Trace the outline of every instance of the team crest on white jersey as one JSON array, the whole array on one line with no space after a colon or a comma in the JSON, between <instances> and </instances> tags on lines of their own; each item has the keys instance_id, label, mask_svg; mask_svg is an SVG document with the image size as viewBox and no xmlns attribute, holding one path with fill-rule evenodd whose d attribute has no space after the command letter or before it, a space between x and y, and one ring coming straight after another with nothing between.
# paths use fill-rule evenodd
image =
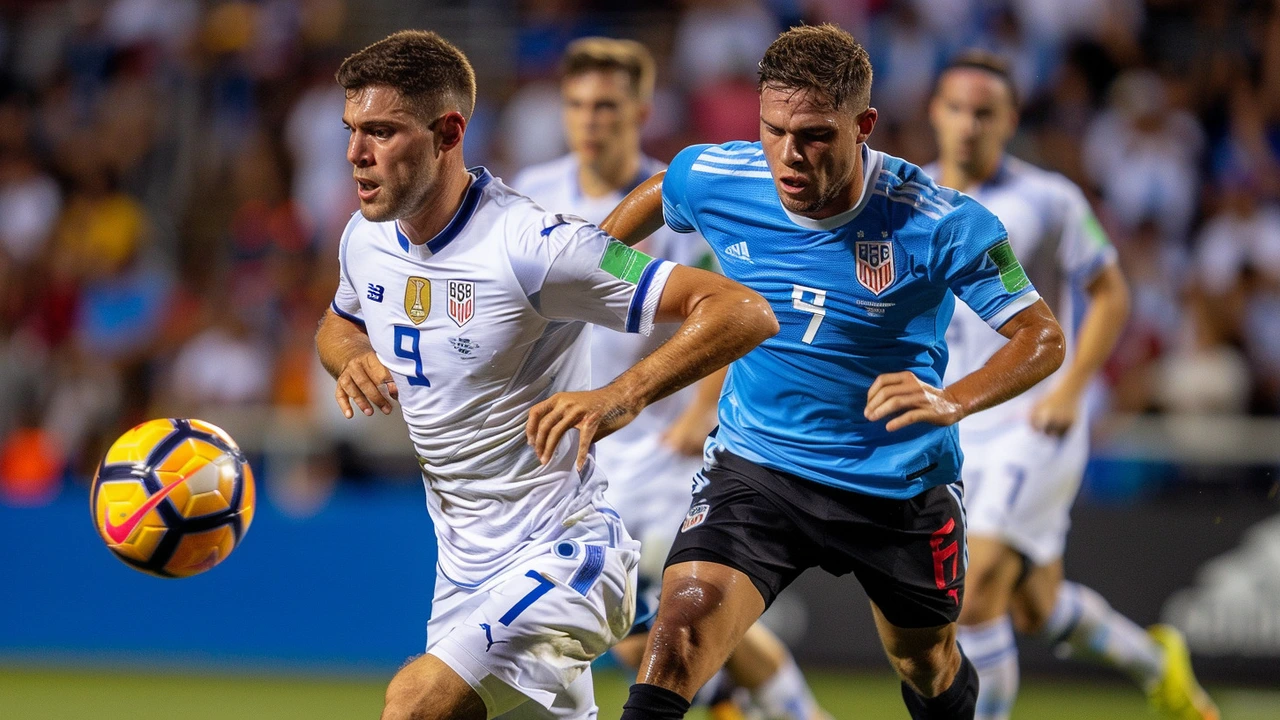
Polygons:
<instances>
[{"instance_id":1,"label":"team crest on white jersey","mask_svg":"<svg viewBox=\"0 0 1280 720\"><path fill-rule=\"evenodd\" d=\"M892 245L889 240L865 241L855 241L856 275L858 283L877 296L893 283L895 274Z\"/></svg>"},{"instance_id":2,"label":"team crest on white jersey","mask_svg":"<svg viewBox=\"0 0 1280 720\"><path fill-rule=\"evenodd\" d=\"M431 304L430 281L426 278L411 276L406 282L404 306L407 316L416 324L421 324L428 316Z\"/></svg>"},{"instance_id":3,"label":"team crest on white jersey","mask_svg":"<svg viewBox=\"0 0 1280 720\"><path fill-rule=\"evenodd\" d=\"M690 508L682 525L680 532L685 532L698 525L704 522L709 511L709 504L705 503L699 503Z\"/></svg>"},{"instance_id":4,"label":"team crest on white jersey","mask_svg":"<svg viewBox=\"0 0 1280 720\"><path fill-rule=\"evenodd\" d=\"M448 315L459 327L464 326L473 317L475 308L475 289L473 281L455 280L450 279L447 284Z\"/></svg>"}]
</instances>

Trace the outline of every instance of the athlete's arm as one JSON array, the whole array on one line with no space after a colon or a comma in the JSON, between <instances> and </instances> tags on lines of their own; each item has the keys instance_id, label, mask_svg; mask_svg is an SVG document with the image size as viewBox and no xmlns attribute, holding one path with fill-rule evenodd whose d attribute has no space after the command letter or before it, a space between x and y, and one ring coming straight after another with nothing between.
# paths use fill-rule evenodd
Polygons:
<instances>
[{"instance_id":1,"label":"athlete's arm","mask_svg":"<svg viewBox=\"0 0 1280 720\"><path fill-rule=\"evenodd\" d=\"M372 415L375 404L386 415L392 411L391 399L398 399L398 393L392 374L378 359L362 326L338 315L329 307L322 318L316 336L316 346L322 365L336 380L335 399L347 418L353 418L352 401L366 415ZM380 386L386 384L385 395Z\"/></svg>"},{"instance_id":2,"label":"athlete's arm","mask_svg":"<svg viewBox=\"0 0 1280 720\"><path fill-rule=\"evenodd\" d=\"M628 246L633 246L659 229L664 224L662 192L662 183L667 171L661 171L642 183L626 196L598 227Z\"/></svg>"},{"instance_id":3,"label":"athlete's arm","mask_svg":"<svg viewBox=\"0 0 1280 720\"><path fill-rule=\"evenodd\" d=\"M735 360L778 331L778 324L767 302L758 293L715 273L676 265L667 280L656 311L655 322L682 322L674 336L607 386L593 391L559 393L531 409L526 429L527 440L543 463L549 462L559 441L572 427L580 430L576 466L581 469L593 442L628 424L645 406L680 389Z\"/></svg>"},{"instance_id":4,"label":"athlete's arm","mask_svg":"<svg viewBox=\"0 0 1280 720\"><path fill-rule=\"evenodd\" d=\"M998 331L1010 340L989 359L984 366L943 389L932 387L910 372L889 373L877 377L869 390L865 415L868 420L877 421L894 416L885 427L891 432L919 421L942 426L954 424L967 415L981 411L1017 396L1045 378L1061 366L1065 352L1065 340L1061 329L1047 305L1040 299L1004 322Z\"/></svg>"},{"instance_id":5,"label":"athlete's arm","mask_svg":"<svg viewBox=\"0 0 1280 720\"><path fill-rule=\"evenodd\" d=\"M1122 272L1115 263L1108 263L1084 288L1090 300L1079 330L1074 357L1060 379L1032 409L1031 420L1033 427L1047 434L1058 436L1065 434L1076 422L1081 397L1095 374L1100 370L1116 345L1127 320L1129 308L1129 291Z\"/></svg>"}]
</instances>

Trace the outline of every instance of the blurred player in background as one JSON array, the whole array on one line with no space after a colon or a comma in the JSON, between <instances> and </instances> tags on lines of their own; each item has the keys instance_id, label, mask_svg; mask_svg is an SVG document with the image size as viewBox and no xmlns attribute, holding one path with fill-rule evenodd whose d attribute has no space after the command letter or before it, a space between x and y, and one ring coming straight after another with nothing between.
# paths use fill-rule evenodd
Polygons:
<instances>
[{"instance_id":1,"label":"blurred player in background","mask_svg":"<svg viewBox=\"0 0 1280 720\"><path fill-rule=\"evenodd\" d=\"M595 718L589 663L631 630L639 549L602 496L606 481L588 452L594 438L623 426L650 403L714 371L776 331L776 323L760 296L716 274L657 260L624 246L585 221L549 214L481 169L467 170L462 155L463 138L475 99L474 73L463 53L435 34L406 30L351 55L337 72L347 96L343 121L351 130L348 150L361 204L340 239L340 286L315 338L321 361L337 380L336 399L346 415L390 411L398 398L418 456L438 541L438 568L426 653L400 669L388 687L383 719L483 719L487 717ZM666 343L604 388L591 390L587 322L647 334L655 321L684 322Z\"/></svg>"},{"instance_id":2,"label":"blurred player in background","mask_svg":"<svg viewBox=\"0 0 1280 720\"><path fill-rule=\"evenodd\" d=\"M878 630L913 719L973 718L978 677L954 640L964 586L964 520L959 487L960 459L955 424L963 417L1018 395L1057 369L1062 359L1062 332L1019 266L998 219L971 199L936 185L918 167L865 146L878 117L870 102L872 71L866 52L847 32L825 25L795 27L775 40L760 63L760 141L692 146L678 154L667 171L631 193L603 226L625 242L634 242L664 223L681 232L699 231L715 251L726 275L760 291L773 306L782 330L730 367L705 470L667 562L657 619L622 718L682 718L696 689L715 672L748 628L781 590L815 565L837 574L854 573L869 596ZM1010 341L969 376L941 390L947 352L943 334L957 296Z\"/></svg>"},{"instance_id":3,"label":"blurred player in background","mask_svg":"<svg viewBox=\"0 0 1280 720\"><path fill-rule=\"evenodd\" d=\"M598 224L634 188L666 167L641 152L641 129L649 114L656 68L648 49L635 41L590 37L571 43L561 64L564 129L571 153L559 159L526 169L516 177L511 186L553 212L570 212ZM713 425L724 371L648 407L633 423L597 443L596 460L611 478L605 498L618 510L630 534L642 543L636 632L614 648L615 655L629 667L637 668L656 609L663 563L689 506L691 480L701 468L703 444ZM821 715L812 694L789 652L771 632L757 623L725 666L735 685L750 689L753 701L768 719L811 720ZM623 334L602 327L592 328L592 387L603 387L670 337L676 327L659 325L649 336ZM698 234L679 234L664 227L636 246L646 254L690 266L714 269L714 254ZM709 699L716 695L715 678L700 695Z\"/></svg>"},{"instance_id":4,"label":"blurred player in background","mask_svg":"<svg viewBox=\"0 0 1280 720\"><path fill-rule=\"evenodd\" d=\"M1111 352L1126 322L1129 295L1114 252L1081 190L1064 177L1035 167L1004 152L1017 127L1017 95L1008 67L999 57L975 50L958 57L940 76L929 110L941 155L935 165L925 169L941 184L964 191L992 211L1005 225L1013 248L1031 279L1067 329L1067 361L1059 371L1020 397L960 421L960 438L965 457L962 473L969 532L969 577L958 639L981 676L977 718L993 720L1010 716L1018 688L1018 660L1013 628L1081 657L1096 659L1126 672L1147 691L1153 704L1170 717L1191 720L1217 719L1216 708L1196 683L1181 635L1168 625L1145 631L1112 609L1102 597L1087 587L1063 580L1063 552L1072 502L1080 485L1088 454L1088 432L1081 401L1090 383ZM951 384L981 367L1007 342L968 307L957 307L946 336L951 355L945 378ZM1086 300L1077 333L1071 331L1078 296Z\"/></svg>"}]
</instances>

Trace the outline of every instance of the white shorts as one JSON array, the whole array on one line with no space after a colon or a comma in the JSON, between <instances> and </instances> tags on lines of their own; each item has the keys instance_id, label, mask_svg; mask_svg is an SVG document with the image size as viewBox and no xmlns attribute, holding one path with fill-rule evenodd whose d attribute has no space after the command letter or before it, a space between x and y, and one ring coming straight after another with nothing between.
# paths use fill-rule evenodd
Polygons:
<instances>
[{"instance_id":1,"label":"white shorts","mask_svg":"<svg viewBox=\"0 0 1280 720\"><path fill-rule=\"evenodd\" d=\"M1042 434L1023 421L985 430L968 430L961 424L960 439L964 457L962 475L968 535L1001 539L1037 565L1049 564L1062 556L1070 523L1069 512L1079 489L1088 455L1087 429L1080 423L1061 439Z\"/></svg>"},{"instance_id":2,"label":"white shorts","mask_svg":"<svg viewBox=\"0 0 1280 720\"><path fill-rule=\"evenodd\" d=\"M459 586L438 571L431 618L428 624L428 653L439 658L468 682L486 704L489 717L578 719L596 717L589 664L630 632L635 612L636 569L639 559L639 543L630 539L613 509L601 506L550 542L538 546L509 568L475 587Z\"/></svg>"},{"instance_id":3,"label":"white shorts","mask_svg":"<svg viewBox=\"0 0 1280 720\"><path fill-rule=\"evenodd\" d=\"M655 616L666 558L690 506L695 473L702 471L703 457L681 454L662 443L655 433L637 442L629 442L623 447L601 444L597 446L597 459L610 481L604 496L618 511L629 533L642 544L636 620L638 630L647 630Z\"/></svg>"}]
</instances>

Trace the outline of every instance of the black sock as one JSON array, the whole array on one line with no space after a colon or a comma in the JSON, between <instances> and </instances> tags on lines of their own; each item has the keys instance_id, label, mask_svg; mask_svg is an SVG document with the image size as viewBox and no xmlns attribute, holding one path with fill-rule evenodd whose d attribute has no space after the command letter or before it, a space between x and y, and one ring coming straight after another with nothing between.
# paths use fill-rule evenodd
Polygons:
<instances>
[{"instance_id":1,"label":"black sock","mask_svg":"<svg viewBox=\"0 0 1280 720\"><path fill-rule=\"evenodd\" d=\"M978 675L969 660L962 653L960 667L950 687L935 698L927 698L919 694L904 682L901 686L904 702L913 720L974 720L978 690Z\"/></svg>"},{"instance_id":2,"label":"black sock","mask_svg":"<svg viewBox=\"0 0 1280 720\"><path fill-rule=\"evenodd\" d=\"M675 692L655 685L637 683L632 685L620 720L682 720L690 707L690 702Z\"/></svg>"}]
</instances>

